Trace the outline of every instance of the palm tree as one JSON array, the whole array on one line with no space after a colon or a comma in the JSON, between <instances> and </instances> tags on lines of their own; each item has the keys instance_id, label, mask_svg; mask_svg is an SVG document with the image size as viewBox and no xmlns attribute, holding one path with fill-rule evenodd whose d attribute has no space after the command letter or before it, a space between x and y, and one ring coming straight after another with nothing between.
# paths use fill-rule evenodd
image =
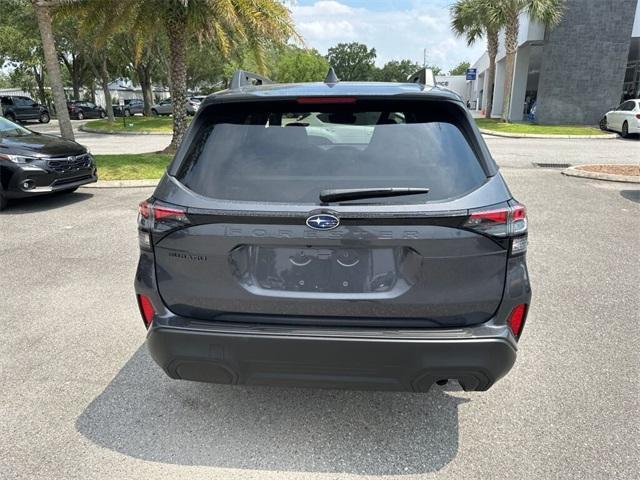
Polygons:
<instances>
[{"instance_id":1,"label":"palm tree","mask_svg":"<svg viewBox=\"0 0 640 480\"><path fill-rule=\"evenodd\" d=\"M496 8L491 10L492 19L496 24L503 25L505 30L505 43L506 57L503 106L502 117L504 121L509 122L510 99L514 74L515 58L518 46L519 20L519 15L526 12L531 20L540 22L548 28L553 28L561 21L564 11L565 0L495 0Z\"/></svg>"},{"instance_id":2,"label":"palm tree","mask_svg":"<svg viewBox=\"0 0 640 480\"><path fill-rule=\"evenodd\" d=\"M487 118L491 118L494 85L495 81L496 59L499 44L498 33L501 27L496 21L496 16L492 14L497 2L493 0L459 0L451 7L452 23L452 29L456 35L465 37L469 46L485 36L487 43L487 50L489 59L488 78L488 89L485 95L485 114Z\"/></svg>"},{"instance_id":3,"label":"palm tree","mask_svg":"<svg viewBox=\"0 0 640 480\"><path fill-rule=\"evenodd\" d=\"M170 87L173 109L173 137L167 151L176 151L187 128L185 103L187 83L187 47L191 42L212 43L222 55L227 56L238 44L247 44L253 54L261 74L265 71L264 55L270 45L283 45L291 38L301 39L296 32L288 9L281 2L274 0L137 0L131 1L113 0L68 0L71 9L91 13L83 17L94 23L102 19L103 36L125 28L140 42L157 35L166 35L169 45L169 65Z\"/></svg>"},{"instance_id":4,"label":"palm tree","mask_svg":"<svg viewBox=\"0 0 640 480\"><path fill-rule=\"evenodd\" d=\"M63 82L60 70L59 58L55 45L52 24L51 7L56 6L57 2L54 0L31 0L34 8L42 41L46 67L50 82L57 116L62 137L69 140L74 140L74 135L68 112Z\"/></svg>"}]
</instances>

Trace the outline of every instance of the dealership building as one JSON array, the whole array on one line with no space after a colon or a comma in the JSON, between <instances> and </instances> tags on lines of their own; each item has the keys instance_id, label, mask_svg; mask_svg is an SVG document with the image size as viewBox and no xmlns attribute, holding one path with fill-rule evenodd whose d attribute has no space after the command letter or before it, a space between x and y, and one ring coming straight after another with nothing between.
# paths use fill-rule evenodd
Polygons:
<instances>
[{"instance_id":1,"label":"dealership building","mask_svg":"<svg viewBox=\"0 0 640 480\"><path fill-rule=\"evenodd\" d=\"M535 121L544 124L597 124L605 112L626 99L640 97L640 0L567 0L563 19L557 27L549 30L541 24L530 20L526 14L521 16L509 115L511 121L525 121L535 103ZM467 95L473 108L482 111L486 109L486 92L493 86L488 85L488 56L486 53L471 66L477 70L476 80L467 81ZM499 117L503 108L506 55L502 33L496 63L492 116Z\"/></svg>"}]
</instances>

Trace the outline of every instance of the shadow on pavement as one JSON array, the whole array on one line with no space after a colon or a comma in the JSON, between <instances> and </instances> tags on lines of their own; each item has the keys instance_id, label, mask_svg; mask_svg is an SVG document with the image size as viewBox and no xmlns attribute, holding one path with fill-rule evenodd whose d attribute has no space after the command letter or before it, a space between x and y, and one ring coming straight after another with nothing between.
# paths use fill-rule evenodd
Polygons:
<instances>
[{"instance_id":1,"label":"shadow on pavement","mask_svg":"<svg viewBox=\"0 0 640 480\"><path fill-rule=\"evenodd\" d=\"M626 199L637 203L640 203L640 190L623 190L621 191L620 192L621 196Z\"/></svg>"},{"instance_id":2,"label":"shadow on pavement","mask_svg":"<svg viewBox=\"0 0 640 480\"><path fill-rule=\"evenodd\" d=\"M75 423L78 431L97 445L140 459L173 464L261 470L347 473L372 475L422 473L440 470L455 457L458 449L458 405L468 401L448 394L435 384L429 394L393 393L213 385L171 380L154 363L147 352L146 345L142 345L101 394L91 402Z\"/></svg>"},{"instance_id":3,"label":"shadow on pavement","mask_svg":"<svg viewBox=\"0 0 640 480\"><path fill-rule=\"evenodd\" d=\"M80 202L91 198L94 194L81 192L76 192L72 193L62 193L44 194L32 197L16 199L11 199L6 209L3 213L12 214L24 214L55 209L60 208Z\"/></svg>"}]
</instances>

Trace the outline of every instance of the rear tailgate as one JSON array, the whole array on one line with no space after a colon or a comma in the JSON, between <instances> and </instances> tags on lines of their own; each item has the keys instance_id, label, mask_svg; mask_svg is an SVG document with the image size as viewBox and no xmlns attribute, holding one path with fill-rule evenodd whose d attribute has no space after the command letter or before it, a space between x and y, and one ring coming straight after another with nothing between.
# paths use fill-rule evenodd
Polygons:
<instances>
[{"instance_id":1,"label":"rear tailgate","mask_svg":"<svg viewBox=\"0 0 640 480\"><path fill-rule=\"evenodd\" d=\"M234 314L298 317L321 317L330 322L332 317L356 317L374 324L380 319L407 320L401 325L428 324L463 325L482 322L490 318L499 305L503 291L507 254L506 248L485 236L455 227L467 216L425 217L421 219L368 219L340 216L340 227L328 232L316 232L305 226L305 218L288 218L285 224L277 220L246 223L231 215L227 220L215 214L213 222L193 226L176 231L164 237L155 246L157 280L161 296L170 310L181 315L208 318L224 315L231 320Z\"/></svg>"},{"instance_id":2,"label":"rear tailgate","mask_svg":"<svg viewBox=\"0 0 640 480\"><path fill-rule=\"evenodd\" d=\"M232 321L413 326L461 326L487 321L499 307L503 292L508 252L507 244L464 227L471 209L506 203L511 197L500 176L487 170L482 141L463 108L453 102L431 102L422 106L413 102L380 102L317 106L315 100L311 106L288 103L207 107L196 116L188 149L154 194L158 200L187 209L183 224L153 234L158 289L168 308L178 315ZM317 199L321 188L429 187L428 195L324 204ZM319 214L335 216L339 225L321 231L306 221Z\"/></svg>"}]
</instances>

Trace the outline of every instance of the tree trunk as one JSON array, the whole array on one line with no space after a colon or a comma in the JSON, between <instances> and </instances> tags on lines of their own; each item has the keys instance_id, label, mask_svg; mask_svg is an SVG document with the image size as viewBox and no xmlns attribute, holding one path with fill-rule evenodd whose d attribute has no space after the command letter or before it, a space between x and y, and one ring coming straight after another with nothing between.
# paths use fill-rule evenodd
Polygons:
<instances>
[{"instance_id":1,"label":"tree trunk","mask_svg":"<svg viewBox=\"0 0 640 480\"><path fill-rule=\"evenodd\" d=\"M486 102L485 115L486 118L491 118L493 97L495 80L496 59L498 48L498 32L487 32L489 63L487 84L488 84L487 92L485 94L485 104Z\"/></svg>"},{"instance_id":2,"label":"tree trunk","mask_svg":"<svg viewBox=\"0 0 640 480\"><path fill-rule=\"evenodd\" d=\"M90 95L91 102L95 104L96 103L95 86L96 88L95 82L96 81L92 78L89 83Z\"/></svg>"},{"instance_id":3,"label":"tree trunk","mask_svg":"<svg viewBox=\"0 0 640 480\"><path fill-rule=\"evenodd\" d=\"M518 44L518 39L519 23L518 14L514 13L508 20L505 29L505 38L506 60L505 68L504 95L502 117L505 122L509 122L510 120L509 116L510 106L515 64L515 60Z\"/></svg>"},{"instance_id":4,"label":"tree trunk","mask_svg":"<svg viewBox=\"0 0 640 480\"><path fill-rule=\"evenodd\" d=\"M172 99L173 121L173 135L171 143L165 150L168 153L174 152L178 148L187 129L187 115L185 102L186 96L186 36L187 27L186 22L186 12L182 9L176 9L175 13L168 18L167 23L167 30L169 39L170 55L170 90Z\"/></svg>"},{"instance_id":5,"label":"tree trunk","mask_svg":"<svg viewBox=\"0 0 640 480\"><path fill-rule=\"evenodd\" d=\"M151 116L151 107L153 100L152 96L150 96L151 86L151 81L149 71L149 67L142 64L139 64L135 67L137 72L138 78L142 91L144 108L143 115L147 116Z\"/></svg>"},{"instance_id":6,"label":"tree trunk","mask_svg":"<svg viewBox=\"0 0 640 480\"><path fill-rule=\"evenodd\" d=\"M38 96L40 101L42 105L48 105L45 88L44 79L44 72L39 70L34 64L33 69L34 76L38 89Z\"/></svg>"},{"instance_id":7,"label":"tree trunk","mask_svg":"<svg viewBox=\"0 0 640 480\"><path fill-rule=\"evenodd\" d=\"M58 56L56 50L52 28L52 21L48 5L42 0L32 0L40 32L47 71L51 85L55 107L62 137L69 140L74 140L74 135L67 108L65 93L58 61Z\"/></svg>"},{"instance_id":8,"label":"tree trunk","mask_svg":"<svg viewBox=\"0 0 640 480\"><path fill-rule=\"evenodd\" d=\"M108 86L109 82L109 74L107 66L107 60L106 55L102 61L100 71L100 78L104 96L105 98L105 108L107 115L109 121L113 122L115 119L113 111L112 101L110 93Z\"/></svg>"}]
</instances>

